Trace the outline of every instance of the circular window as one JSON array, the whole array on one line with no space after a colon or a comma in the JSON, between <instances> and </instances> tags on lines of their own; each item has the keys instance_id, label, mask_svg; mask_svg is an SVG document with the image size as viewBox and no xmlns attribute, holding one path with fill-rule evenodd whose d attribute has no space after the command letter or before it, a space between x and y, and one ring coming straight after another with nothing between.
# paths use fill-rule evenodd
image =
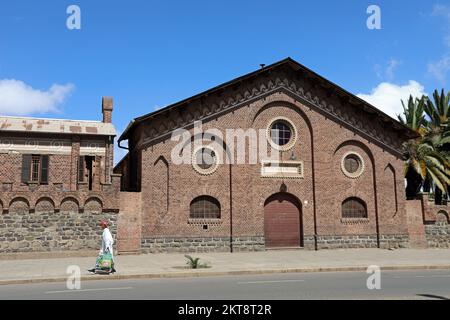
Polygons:
<instances>
[{"instance_id":1,"label":"circular window","mask_svg":"<svg viewBox=\"0 0 450 320\"><path fill-rule=\"evenodd\" d=\"M284 151L288 150L294 146L296 138L296 133L294 125L288 119L284 118L278 118L271 121L268 128L268 132L267 136L269 142L273 148Z\"/></svg>"},{"instance_id":2,"label":"circular window","mask_svg":"<svg viewBox=\"0 0 450 320\"><path fill-rule=\"evenodd\" d=\"M364 162L362 158L359 154L352 152L350 152L345 154L342 160L341 167L344 174L351 178L356 178L360 176L363 172L364 170Z\"/></svg>"},{"instance_id":3,"label":"circular window","mask_svg":"<svg viewBox=\"0 0 450 320\"><path fill-rule=\"evenodd\" d=\"M201 174L207 175L213 173L217 169L218 165L218 161L216 153L211 147L202 146L196 150L193 154L193 166L195 170Z\"/></svg>"}]
</instances>

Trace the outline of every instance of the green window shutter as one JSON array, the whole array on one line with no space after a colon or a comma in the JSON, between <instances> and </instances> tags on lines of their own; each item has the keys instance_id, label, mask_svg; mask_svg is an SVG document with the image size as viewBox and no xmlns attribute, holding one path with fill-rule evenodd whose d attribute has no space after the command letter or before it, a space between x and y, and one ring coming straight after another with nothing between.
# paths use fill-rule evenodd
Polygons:
<instances>
[{"instance_id":1,"label":"green window shutter","mask_svg":"<svg viewBox=\"0 0 450 320\"><path fill-rule=\"evenodd\" d=\"M80 156L78 162L78 180L79 182L83 182L84 180L84 156Z\"/></svg>"},{"instance_id":2,"label":"green window shutter","mask_svg":"<svg viewBox=\"0 0 450 320\"><path fill-rule=\"evenodd\" d=\"M22 155L22 183L27 183L30 181L31 177L30 178L31 173L31 171L30 173L31 167L32 155L27 154L23 154L25 155Z\"/></svg>"},{"instance_id":3,"label":"green window shutter","mask_svg":"<svg viewBox=\"0 0 450 320\"><path fill-rule=\"evenodd\" d=\"M48 184L48 172L49 160L49 156L47 155L42 155L41 158L41 179L40 183L43 184Z\"/></svg>"}]
</instances>

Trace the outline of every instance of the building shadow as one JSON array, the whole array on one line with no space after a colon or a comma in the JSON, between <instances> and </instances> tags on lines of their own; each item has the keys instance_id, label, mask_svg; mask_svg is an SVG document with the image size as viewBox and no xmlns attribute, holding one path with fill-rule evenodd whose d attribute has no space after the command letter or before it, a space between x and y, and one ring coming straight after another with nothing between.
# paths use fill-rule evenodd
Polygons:
<instances>
[{"instance_id":1,"label":"building shadow","mask_svg":"<svg viewBox=\"0 0 450 320\"><path fill-rule=\"evenodd\" d=\"M443 300L450 300L449 298L441 296L429 294L415 294L418 296L434 299Z\"/></svg>"}]
</instances>

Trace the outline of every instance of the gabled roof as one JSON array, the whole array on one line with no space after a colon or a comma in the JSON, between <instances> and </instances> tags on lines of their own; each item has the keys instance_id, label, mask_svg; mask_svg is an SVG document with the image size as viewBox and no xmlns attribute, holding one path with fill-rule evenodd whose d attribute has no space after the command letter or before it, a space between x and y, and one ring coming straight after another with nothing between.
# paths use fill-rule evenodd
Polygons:
<instances>
[{"instance_id":1,"label":"gabled roof","mask_svg":"<svg viewBox=\"0 0 450 320\"><path fill-rule=\"evenodd\" d=\"M0 116L0 132L16 132L39 133L64 134L89 135L116 136L116 132L114 126L110 123L105 123L98 121L72 120L62 119L39 118L19 117Z\"/></svg>"},{"instance_id":2,"label":"gabled roof","mask_svg":"<svg viewBox=\"0 0 450 320\"><path fill-rule=\"evenodd\" d=\"M405 138L410 139L418 137L417 133L386 114L366 101L358 97L323 77L289 57L280 61L224 83L210 89L188 98L170 105L166 107L134 119L130 122L120 137L118 141L127 140L130 132L140 123L146 120L175 109L180 108L192 101L211 95L248 79L256 77L264 73L284 66L288 66L297 71L301 70L311 78L315 78L326 85L328 87L333 88L335 92L343 96L347 96L352 102L363 105L365 110L372 113L375 113L382 118L382 120L401 132Z\"/></svg>"}]
</instances>

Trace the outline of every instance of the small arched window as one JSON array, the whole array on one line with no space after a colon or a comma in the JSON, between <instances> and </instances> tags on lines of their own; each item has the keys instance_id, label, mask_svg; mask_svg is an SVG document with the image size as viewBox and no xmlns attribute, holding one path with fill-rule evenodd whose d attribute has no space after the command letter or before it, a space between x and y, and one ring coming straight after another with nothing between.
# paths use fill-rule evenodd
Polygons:
<instances>
[{"instance_id":1,"label":"small arched window","mask_svg":"<svg viewBox=\"0 0 450 320\"><path fill-rule=\"evenodd\" d=\"M201 196L196 198L191 202L190 207L190 219L220 219L221 215L221 209L220 204L218 200L212 197L208 196Z\"/></svg>"},{"instance_id":2,"label":"small arched window","mask_svg":"<svg viewBox=\"0 0 450 320\"><path fill-rule=\"evenodd\" d=\"M366 218L368 217L367 212L367 208L365 202L358 198L353 197L345 200L342 204L342 218Z\"/></svg>"}]
</instances>

